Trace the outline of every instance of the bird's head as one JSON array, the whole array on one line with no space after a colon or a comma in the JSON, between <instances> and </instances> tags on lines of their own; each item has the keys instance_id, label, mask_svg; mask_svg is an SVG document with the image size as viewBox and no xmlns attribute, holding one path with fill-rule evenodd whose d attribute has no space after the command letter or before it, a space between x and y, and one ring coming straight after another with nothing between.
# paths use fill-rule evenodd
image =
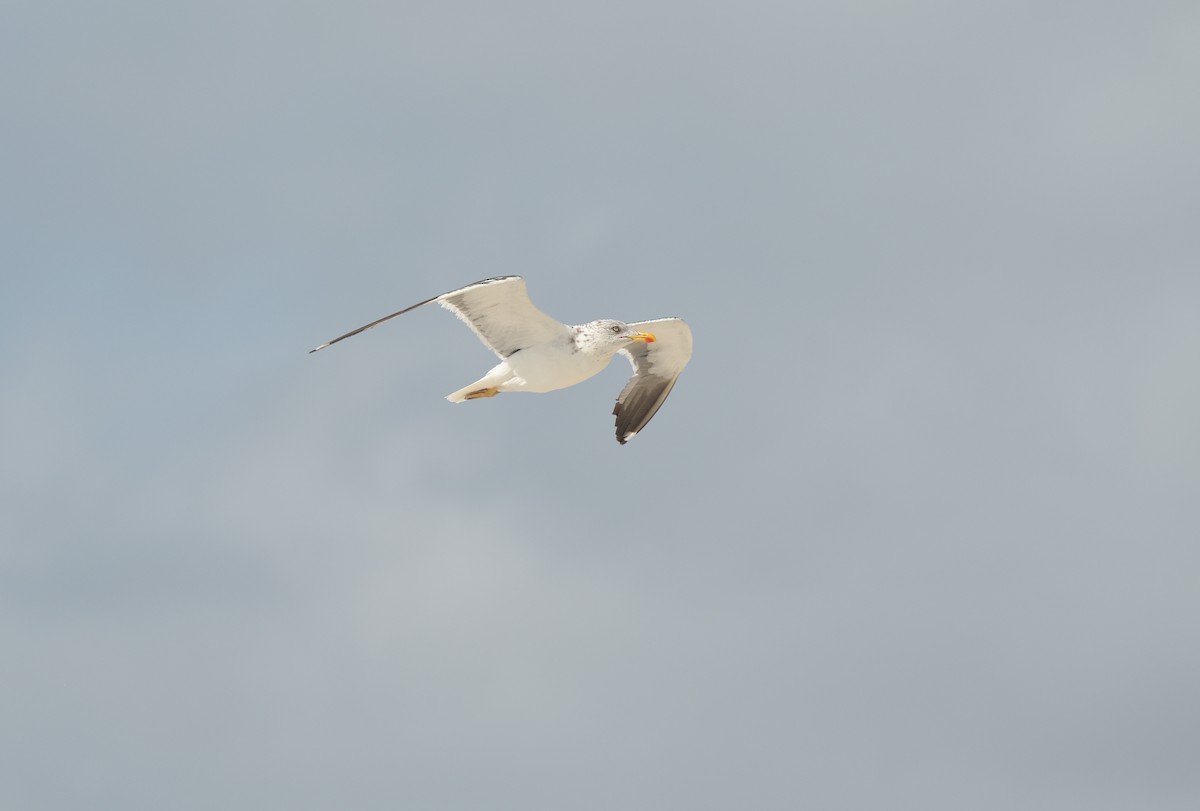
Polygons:
<instances>
[{"instance_id":1,"label":"bird's head","mask_svg":"<svg viewBox=\"0 0 1200 811\"><path fill-rule=\"evenodd\" d=\"M628 324L615 320L605 319L590 322L576 328L576 343L581 351L610 354L626 347L633 343L652 343L657 340L653 334L636 330Z\"/></svg>"}]
</instances>

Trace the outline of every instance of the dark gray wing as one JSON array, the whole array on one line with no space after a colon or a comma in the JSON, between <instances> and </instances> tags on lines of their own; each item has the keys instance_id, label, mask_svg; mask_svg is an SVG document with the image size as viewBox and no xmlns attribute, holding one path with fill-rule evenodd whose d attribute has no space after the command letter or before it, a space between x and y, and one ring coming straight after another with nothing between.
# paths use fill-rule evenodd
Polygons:
<instances>
[{"instance_id":1,"label":"dark gray wing","mask_svg":"<svg viewBox=\"0 0 1200 811\"><path fill-rule=\"evenodd\" d=\"M538 310L529 299L524 280L518 276L507 276L483 280L459 289L425 300L365 325L312 349L310 353L318 351L434 301L450 310L470 326L475 333L490 349L503 359L521 348L569 336L569 328Z\"/></svg>"},{"instance_id":2,"label":"dark gray wing","mask_svg":"<svg viewBox=\"0 0 1200 811\"><path fill-rule=\"evenodd\" d=\"M670 318L629 324L632 328L654 334L657 340L652 343L634 343L621 351L631 362L635 373L618 397L613 413L616 417L616 436L619 443L624 444L641 430L657 412L669 394L692 354L692 336L688 325L680 319Z\"/></svg>"}]
</instances>

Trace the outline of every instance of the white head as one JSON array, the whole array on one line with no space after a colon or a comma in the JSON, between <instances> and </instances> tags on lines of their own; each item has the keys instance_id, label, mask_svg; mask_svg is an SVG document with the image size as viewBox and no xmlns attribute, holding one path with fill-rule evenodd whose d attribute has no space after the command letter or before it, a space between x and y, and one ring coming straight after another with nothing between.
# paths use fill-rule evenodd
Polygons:
<instances>
[{"instance_id":1,"label":"white head","mask_svg":"<svg viewBox=\"0 0 1200 811\"><path fill-rule=\"evenodd\" d=\"M575 327L575 343L579 351L590 354L611 355L635 342L652 343L657 339L653 334L635 330L626 323L609 319L602 319Z\"/></svg>"}]
</instances>

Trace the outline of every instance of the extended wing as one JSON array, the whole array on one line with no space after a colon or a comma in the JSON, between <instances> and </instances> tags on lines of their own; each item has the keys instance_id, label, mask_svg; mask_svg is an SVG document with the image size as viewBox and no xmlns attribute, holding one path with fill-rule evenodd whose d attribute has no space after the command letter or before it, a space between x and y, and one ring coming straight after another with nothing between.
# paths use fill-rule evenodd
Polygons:
<instances>
[{"instance_id":1,"label":"extended wing","mask_svg":"<svg viewBox=\"0 0 1200 811\"><path fill-rule=\"evenodd\" d=\"M688 325L677 317L629 324L632 328L654 334L657 340L652 343L634 343L619 351L630 359L634 373L618 397L613 412L616 417L616 436L619 443L624 444L645 426L661 407L690 358L692 353L692 336Z\"/></svg>"},{"instance_id":2,"label":"extended wing","mask_svg":"<svg viewBox=\"0 0 1200 811\"><path fill-rule=\"evenodd\" d=\"M312 349L311 354L420 307L435 301L467 323L485 345L503 359L523 348L567 336L569 331L567 327L536 308L529 299L524 280L518 276L507 276L483 280L459 289L425 300L365 325Z\"/></svg>"}]
</instances>

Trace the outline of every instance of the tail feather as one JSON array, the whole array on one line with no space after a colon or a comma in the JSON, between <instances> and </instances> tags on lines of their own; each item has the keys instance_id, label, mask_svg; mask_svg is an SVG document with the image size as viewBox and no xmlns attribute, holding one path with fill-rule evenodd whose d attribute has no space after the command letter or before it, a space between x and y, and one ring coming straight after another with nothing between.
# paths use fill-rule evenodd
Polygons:
<instances>
[{"instance_id":1,"label":"tail feather","mask_svg":"<svg viewBox=\"0 0 1200 811\"><path fill-rule=\"evenodd\" d=\"M451 402L462 402L466 400L486 398L496 396L499 392L499 388L494 385L481 385L482 381L454 392L445 398Z\"/></svg>"},{"instance_id":2,"label":"tail feather","mask_svg":"<svg viewBox=\"0 0 1200 811\"><path fill-rule=\"evenodd\" d=\"M506 364L502 363L491 370L482 378L446 396L447 400L454 403L459 403L469 399L476 399L468 396L486 389L498 388L505 383L512 380L511 373ZM494 396L497 391L490 394L476 396Z\"/></svg>"}]
</instances>

